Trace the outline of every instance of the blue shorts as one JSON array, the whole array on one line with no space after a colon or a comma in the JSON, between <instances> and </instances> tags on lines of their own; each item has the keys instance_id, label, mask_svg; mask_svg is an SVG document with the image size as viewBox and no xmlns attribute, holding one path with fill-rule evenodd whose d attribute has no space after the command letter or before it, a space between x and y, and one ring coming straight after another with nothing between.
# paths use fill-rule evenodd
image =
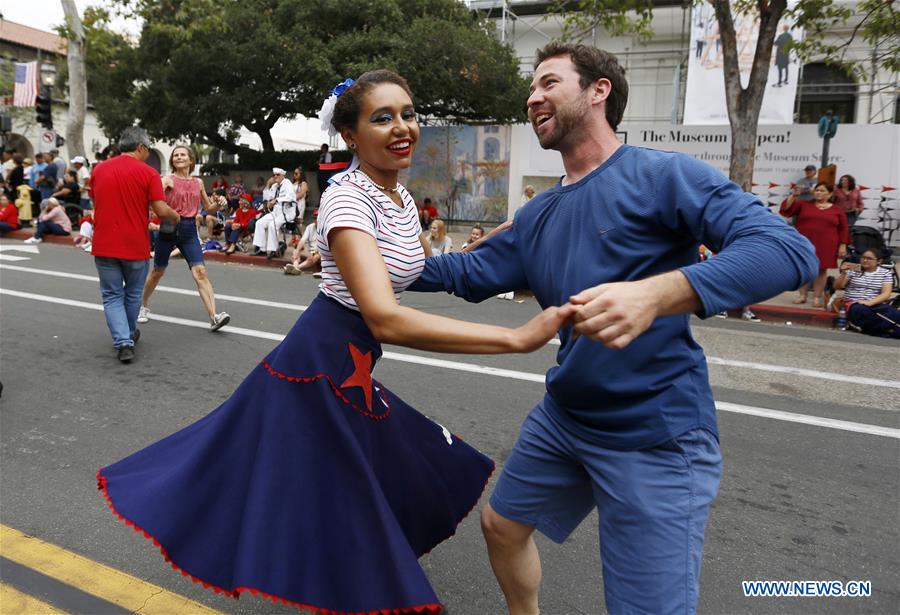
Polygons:
<instances>
[{"instance_id":1,"label":"blue shorts","mask_svg":"<svg viewBox=\"0 0 900 615\"><path fill-rule=\"evenodd\" d=\"M154 254L154 269L165 269L168 265L170 255L175 246L179 249L183 257L190 267L204 265L203 253L199 241L195 220L192 216L191 218L183 218L176 226L174 239L164 239L161 235L157 236Z\"/></svg>"},{"instance_id":2,"label":"blue shorts","mask_svg":"<svg viewBox=\"0 0 900 615\"><path fill-rule=\"evenodd\" d=\"M541 403L531 412L522 427L520 435L491 496L490 505L501 516L531 526L561 544L592 510L598 509L601 554L606 605L609 613L693 613L696 609L704 534L709 508L716 495L723 465L716 436L704 429L695 429L653 448L633 451L612 450L578 437L555 420Z\"/></svg>"}]
</instances>

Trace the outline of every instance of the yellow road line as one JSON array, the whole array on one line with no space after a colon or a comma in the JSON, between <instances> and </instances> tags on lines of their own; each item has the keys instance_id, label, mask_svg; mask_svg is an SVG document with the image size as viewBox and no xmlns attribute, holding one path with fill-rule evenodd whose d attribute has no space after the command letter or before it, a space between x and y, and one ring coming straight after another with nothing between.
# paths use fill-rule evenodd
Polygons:
<instances>
[{"instance_id":1,"label":"yellow road line","mask_svg":"<svg viewBox=\"0 0 900 615\"><path fill-rule=\"evenodd\" d=\"M22 533L5 525L0 524L0 555L43 574L75 587L80 590L134 612L140 611L142 615L170 615L175 613L197 615L215 615L221 613L184 597L110 567Z\"/></svg>"},{"instance_id":2,"label":"yellow road line","mask_svg":"<svg viewBox=\"0 0 900 615\"><path fill-rule=\"evenodd\" d=\"M65 615L65 612L24 593L7 584L0 584L0 612L4 615Z\"/></svg>"}]
</instances>

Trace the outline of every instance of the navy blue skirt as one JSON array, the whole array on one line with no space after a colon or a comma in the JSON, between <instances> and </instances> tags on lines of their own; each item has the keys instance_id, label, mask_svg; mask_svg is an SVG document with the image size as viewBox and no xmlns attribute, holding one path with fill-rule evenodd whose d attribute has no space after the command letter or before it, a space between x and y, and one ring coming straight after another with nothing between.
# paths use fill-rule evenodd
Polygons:
<instances>
[{"instance_id":1,"label":"navy blue skirt","mask_svg":"<svg viewBox=\"0 0 900 615\"><path fill-rule=\"evenodd\" d=\"M442 607L416 559L450 536L477 503L494 468L494 462L412 408L371 377L371 371L382 350L359 314L319 295L284 339L249 375L227 401L201 420L98 472L99 486L116 516L154 542L173 567L206 587L236 598L244 591L320 612L371 613L437 612Z\"/></svg>"}]
</instances>

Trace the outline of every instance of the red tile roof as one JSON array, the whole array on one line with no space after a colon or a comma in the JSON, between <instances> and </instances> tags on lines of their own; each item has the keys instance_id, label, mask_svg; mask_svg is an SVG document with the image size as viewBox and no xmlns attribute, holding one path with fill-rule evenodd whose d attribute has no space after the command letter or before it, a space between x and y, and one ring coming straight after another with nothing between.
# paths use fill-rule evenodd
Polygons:
<instances>
[{"instance_id":1,"label":"red tile roof","mask_svg":"<svg viewBox=\"0 0 900 615\"><path fill-rule=\"evenodd\" d=\"M56 34L9 21L4 19L0 19L0 40L30 48L62 55L67 55L67 45L66 40Z\"/></svg>"}]
</instances>

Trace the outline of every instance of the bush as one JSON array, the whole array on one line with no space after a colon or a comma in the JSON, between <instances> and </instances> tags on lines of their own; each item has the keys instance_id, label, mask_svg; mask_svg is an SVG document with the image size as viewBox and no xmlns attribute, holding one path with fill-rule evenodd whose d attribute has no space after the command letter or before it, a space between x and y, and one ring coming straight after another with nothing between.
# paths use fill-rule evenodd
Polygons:
<instances>
[{"instance_id":1,"label":"bush","mask_svg":"<svg viewBox=\"0 0 900 615\"><path fill-rule=\"evenodd\" d=\"M320 151L316 150L294 151L272 151L268 152L244 151L239 154L239 163L209 163L201 166L201 173L207 175L228 175L235 171L267 169L274 167L284 168L289 174L296 166L301 166L304 170L313 172L317 170ZM352 153L348 150L331 150L333 162L348 161L352 160Z\"/></svg>"}]
</instances>

